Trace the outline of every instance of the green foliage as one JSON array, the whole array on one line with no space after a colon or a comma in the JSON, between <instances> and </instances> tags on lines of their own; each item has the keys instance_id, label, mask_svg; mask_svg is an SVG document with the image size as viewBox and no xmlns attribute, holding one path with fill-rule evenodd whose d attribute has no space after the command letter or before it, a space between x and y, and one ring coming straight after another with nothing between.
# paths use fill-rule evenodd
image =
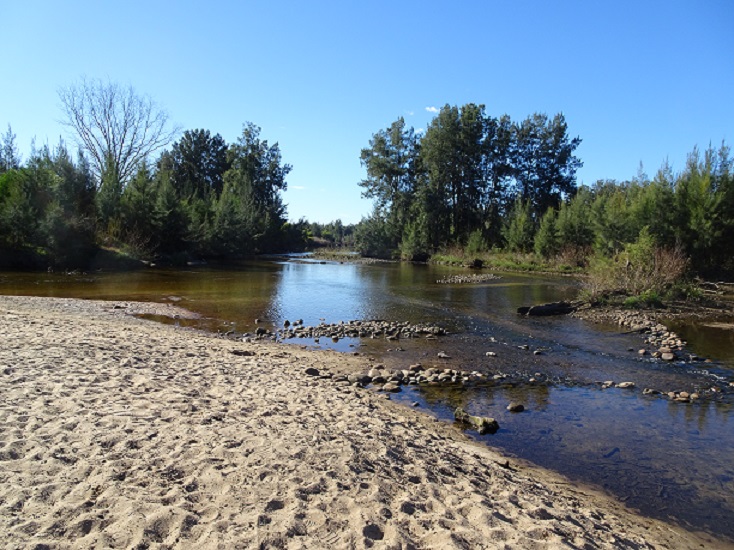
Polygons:
<instances>
[{"instance_id":1,"label":"green foliage","mask_svg":"<svg viewBox=\"0 0 734 550\"><path fill-rule=\"evenodd\" d=\"M518 196L513 209L510 214L504 235L507 243L507 249L511 252L527 252L533 249L533 239L535 230L530 209L530 202L525 200Z\"/></svg>"},{"instance_id":2,"label":"green foliage","mask_svg":"<svg viewBox=\"0 0 734 550\"><path fill-rule=\"evenodd\" d=\"M387 259L391 259L396 245L391 238L387 223L376 210L370 217L364 218L355 228L355 245L358 252L363 256Z\"/></svg>"},{"instance_id":3,"label":"green foliage","mask_svg":"<svg viewBox=\"0 0 734 550\"><path fill-rule=\"evenodd\" d=\"M365 188L364 197L375 199L375 206L387 227L381 230L386 239L379 248L399 249L403 257L411 257L416 250L428 252L467 243L473 232L480 231L488 245L500 245L508 215L518 194L528 204L531 225L550 206L557 206L565 196L575 192L575 173L581 163L573 154L581 139L568 139L565 119L560 114L551 119L538 113L517 125L506 114L498 118L487 115L484 106L469 103L461 107L445 105L431 122L422 137L416 136L412 128L407 130L402 117L389 128L373 135L368 148L362 149L361 160L367 171L367 178L359 184ZM532 248L532 243L522 242L522 249Z\"/></svg>"},{"instance_id":4,"label":"green foliage","mask_svg":"<svg viewBox=\"0 0 734 550\"><path fill-rule=\"evenodd\" d=\"M557 216L555 211L551 207L542 218L534 240L534 249L536 254L546 259L555 256L560 251L559 240L556 225L556 220Z\"/></svg>"},{"instance_id":5,"label":"green foliage","mask_svg":"<svg viewBox=\"0 0 734 550\"><path fill-rule=\"evenodd\" d=\"M626 244L623 250L611 258L599 254L591 260L587 285L592 297L619 294L629 296L640 296L646 294L660 296L676 284L680 283L687 274L688 260L680 249L668 249L657 246L655 239L646 226L640 232L635 242Z\"/></svg>"},{"instance_id":6,"label":"green foliage","mask_svg":"<svg viewBox=\"0 0 734 550\"><path fill-rule=\"evenodd\" d=\"M581 188L578 192L570 201L562 203L557 216L556 228L558 240L558 245L561 250L570 248L581 249L588 249L594 242L595 238L591 207L593 196L587 188Z\"/></svg>"},{"instance_id":7,"label":"green foliage","mask_svg":"<svg viewBox=\"0 0 734 550\"><path fill-rule=\"evenodd\" d=\"M10 170L17 170L20 166L21 162L15 141L16 135L13 133L10 125L8 125L7 131L0 139L0 174L1 174Z\"/></svg>"},{"instance_id":8,"label":"green foliage","mask_svg":"<svg viewBox=\"0 0 734 550\"><path fill-rule=\"evenodd\" d=\"M576 190L575 173L582 166L582 162L572 154L581 142L580 138L568 139L567 126L563 114L558 114L551 120L545 114L535 113L517 126L516 133L515 157L514 168L517 191L523 199L530 202L533 212L544 212L549 208L558 208L564 196L572 195Z\"/></svg>"},{"instance_id":9,"label":"green foliage","mask_svg":"<svg viewBox=\"0 0 734 550\"><path fill-rule=\"evenodd\" d=\"M651 308L660 307L664 304L660 296L656 291L651 290L647 290L636 296L631 296L625 299L623 303L623 307L631 309Z\"/></svg>"},{"instance_id":10,"label":"green foliage","mask_svg":"<svg viewBox=\"0 0 734 550\"><path fill-rule=\"evenodd\" d=\"M308 223L287 224L280 192L285 189L290 166L282 163L279 147L259 138L259 127L247 123L239 140L228 149L221 138L200 130L186 133L171 152L165 152L153 167L145 162L138 163L134 174L125 180L119 172L119 163L109 157L100 179L96 180L88 162L82 154L74 163L63 142L51 152L47 146L33 153L26 166L4 171L0 176L0 246L6 259L11 251L18 258L30 257L26 250L50 266L86 268L101 246L121 252L129 258L183 261L192 257L237 257L255 252L301 249L306 245Z\"/></svg>"},{"instance_id":11,"label":"green foliage","mask_svg":"<svg viewBox=\"0 0 734 550\"><path fill-rule=\"evenodd\" d=\"M470 234L467 242L466 249L466 253L470 256L479 256L487 251L487 247L485 239L483 233L479 228Z\"/></svg>"},{"instance_id":12,"label":"green foliage","mask_svg":"<svg viewBox=\"0 0 734 550\"><path fill-rule=\"evenodd\" d=\"M170 172L171 183L178 199L201 199L218 198L222 191L224 174L230 166L227 156L227 144L219 134L212 136L208 130L197 129L192 131L186 131L178 141L174 143L170 153L166 153L165 161Z\"/></svg>"}]
</instances>

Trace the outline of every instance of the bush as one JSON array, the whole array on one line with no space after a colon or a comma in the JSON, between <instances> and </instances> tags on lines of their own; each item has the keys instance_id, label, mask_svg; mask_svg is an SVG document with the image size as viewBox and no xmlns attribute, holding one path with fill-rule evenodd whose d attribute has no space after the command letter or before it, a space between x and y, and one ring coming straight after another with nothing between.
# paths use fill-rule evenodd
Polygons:
<instances>
[{"instance_id":1,"label":"bush","mask_svg":"<svg viewBox=\"0 0 734 550\"><path fill-rule=\"evenodd\" d=\"M478 256L482 254L487 251L487 248L484 237L481 230L477 229L470 234L467 242L466 249L466 254L469 256Z\"/></svg>"},{"instance_id":2,"label":"bush","mask_svg":"<svg viewBox=\"0 0 734 550\"><path fill-rule=\"evenodd\" d=\"M636 297L644 296L653 297L662 295L685 277L688 267L688 259L679 248L670 249L657 246L653 237L646 228L643 228L635 242L626 245L623 251L611 258L598 255L591 259L587 287L591 299L617 294Z\"/></svg>"}]
</instances>

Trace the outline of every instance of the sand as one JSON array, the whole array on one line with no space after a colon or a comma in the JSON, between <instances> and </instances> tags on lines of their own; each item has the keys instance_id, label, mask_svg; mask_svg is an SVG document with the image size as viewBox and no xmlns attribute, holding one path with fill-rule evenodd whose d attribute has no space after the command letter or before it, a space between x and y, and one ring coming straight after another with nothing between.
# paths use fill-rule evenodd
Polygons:
<instances>
[{"instance_id":1,"label":"sand","mask_svg":"<svg viewBox=\"0 0 734 550\"><path fill-rule=\"evenodd\" d=\"M365 372L368 359L330 352L307 351L294 346L241 343L133 317L130 312L186 316L186 311L164 305L0 296L0 545L4 548L192 548L203 549L270 548L472 548L725 548L730 546L633 513L601 493L475 443L454 427L419 411L402 407L367 389L344 386L304 373L310 366L324 373Z\"/></svg>"}]
</instances>

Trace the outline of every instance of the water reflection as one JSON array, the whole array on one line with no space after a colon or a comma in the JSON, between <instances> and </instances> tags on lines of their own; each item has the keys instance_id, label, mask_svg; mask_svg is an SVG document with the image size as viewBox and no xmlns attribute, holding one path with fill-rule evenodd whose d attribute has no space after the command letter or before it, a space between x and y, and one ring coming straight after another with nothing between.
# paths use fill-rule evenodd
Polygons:
<instances>
[{"instance_id":1,"label":"water reflection","mask_svg":"<svg viewBox=\"0 0 734 550\"><path fill-rule=\"evenodd\" d=\"M412 388L394 398L398 400L417 402L445 420L452 420L454 408L461 406L472 414L497 418L501 428L494 436L473 436L512 455L527 459L560 472L574 479L598 484L631 506L656 517L676 520L691 528L708 530L734 538L734 508L729 498L734 492L734 443L730 437L721 437L720 415L729 413L714 405L682 406L657 399L640 399L638 395L618 390L521 385L513 388L487 387L466 389L431 387ZM524 403L525 413L506 412L506 405L513 401Z\"/></svg>"},{"instance_id":2,"label":"water reflection","mask_svg":"<svg viewBox=\"0 0 734 550\"><path fill-rule=\"evenodd\" d=\"M527 378L537 371L556 381L553 385L508 383L468 389L427 387L398 394L398 399L417 402L449 421L458 405L473 414L495 416L502 427L497 434L483 438L491 445L583 481L595 483L648 514L664 518L674 515L695 529L705 529L734 538L734 512L731 497L734 492L734 431L731 426L732 406L730 401L686 405L640 395L643 387L677 391L721 385L720 376L731 377L731 362L717 365L664 364L641 359L636 352L641 343L638 335L619 335L617 327L594 326L572 318L519 318L514 312L518 306L573 298L577 289L572 279L505 274L500 279L474 285L438 285L435 281L462 270L444 266L325 264L278 261L255 261L236 269L152 270L132 273L68 276L61 274L0 274L0 293L118 300L171 301L203 315L197 326L218 331L254 332L256 326L281 327L284 320L303 319L306 326L367 318L439 323L455 335L436 340L345 339L338 342L297 339L292 343L349 351L358 350L396 368L415 362L441 368L518 373ZM702 356L726 357L722 349L734 349L729 332L715 335L696 327L677 329L697 347L692 350ZM635 381L637 390L599 390L595 382L603 380ZM528 411L514 415L504 409L510 401L522 402ZM452 359L438 359L437 352L445 351Z\"/></svg>"}]
</instances>

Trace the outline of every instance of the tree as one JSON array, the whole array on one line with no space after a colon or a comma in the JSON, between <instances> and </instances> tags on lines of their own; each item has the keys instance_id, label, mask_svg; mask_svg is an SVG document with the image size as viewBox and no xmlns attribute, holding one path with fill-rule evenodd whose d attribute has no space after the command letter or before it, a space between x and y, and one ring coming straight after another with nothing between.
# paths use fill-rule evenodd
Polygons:
<instances>
[{"instance_id":1,"label":"tree","mask_svg":"<svg viewBox=\"0 0 734 550\"><path fill-rule=\"evenodd\" d=\"M73 132L80 148L87 152L92 162L93 172L98 182L102 182L103 177L116 181L111 187L124 186L134 175L139 164L147 159L153 153L165 147L179 130L168 128L168 115L147 96L139 96L132 87L125 88L116 83L82 79L79 83L59 90L59 95L66 119L65 123Z\"/></svg>"},{"instance_id":2,"label":"tree","mask_svg":"<svg viewBox=\"0 0 734 550\"><path fill-rule=\"evenodd\" d=\"M549 207L558 208L564 196L572 195L576 190L575 173L583 164L573 153L581 142L580 138L569 139L565 119L562 114L558 114L551 120L544 114L536 113L525 120L518 126L516 132L515 177L518 191L525 200L530 200L534 214L544 213Z\"/></svg>"},{"instance_id":3,"label":"tree","mask_svg":"<svg viewBox=\"0 0 734 550\"><path fill-rule=\"evenodd\" d=\"M180 139L173 144L170 155L171 183L176 191L179 198L187 199L192 198L207 199L211 196L217 198L221 193L223 186L223 176L230 166L227 157L227 144L219 134L212 136L208 130L197 129L192 131L186 131Z\"/></svg>"},{"instance_id":4,"label":"tree","mask_svg":"<svg viewBox=\"0 0 734 550\"><path fill-rule=\"evenodd\" d=\"M401 116L387 129L374 134L367 148L362 149L360 157L361 164L366 168L367 177L358 184L364 188L362 197L374 199L376 208L385 219L392 246L396 246L402 235L408 216L416 186L418 147L418 140L413 128L407 128L404 120Z\"/></svg>"},{"instance_id":5,"label":"tree","mask_svg":"<svg viewBox=\"0 0 734 550\"><path fill-rule=\"evenodd\" d=\"M518 196L508 220L505 232L505 236L507 243L507 249L512 252L529 252L533 247L533 239L535 231L534 223L531 214L531 206L529 201L525 200Z\"/></svg>"},{"instance_id":6,"label":"tree","mask_svg":"<svg viewBox=\"0 0 734 550\"><path fill-rule=\"evenodd\" d=\"M251 123L246 123L238 141L230 146L226 156L231 168L224 174L222 192L213 208L213 217L211 229L211 242L216 254L237 256L259 251L277 246L285 220L285 209L279 192L287 188L286 177L292 166L283 163L278 144L269 145L267 141L260 139L260 128Z\"/></svg>"},{"instance_id":7,"label":"tree","mask_svg":"<svg viewBox=\"0 0 734 550\"><path fill-rule=\"evenodd\" d=\"M12 131L11 127L8 123L8 128L6 134L2 136L0 144L0 174L1 174L10 170L19 168L21 160L15 142L16 135Z\"/></svg>"},{"instance_id":8,"label":"tree","mask_svg":"<svg viewBox=\"0 0 734 550\"><path fill-rule=\"evenodd\" d=\"M285 179L292 169L291 165L282 163L282 158L278 143L269 145L267 140L260 140L260 128L252 123L245 123L243 132L237 142L231 145L228 151L227 159L231 167L225 175L251 186L252 198L255 206L264 211L276 212L280 215L284 215L284 209L279 192L287 190L287 183Z\"/></svg>"},{"instance_id":9,"label":"tree","mask_svg":"<svg viewBox=\"0 0 734 550\"><path fill-rule=\"evenodd\" d=\"M534 240L534 247L535 253L547 259L552 257L559 252L559 241L556 228L556 211L550 208L541 219L539 227Z\"/></svg>"}]
</instances>

